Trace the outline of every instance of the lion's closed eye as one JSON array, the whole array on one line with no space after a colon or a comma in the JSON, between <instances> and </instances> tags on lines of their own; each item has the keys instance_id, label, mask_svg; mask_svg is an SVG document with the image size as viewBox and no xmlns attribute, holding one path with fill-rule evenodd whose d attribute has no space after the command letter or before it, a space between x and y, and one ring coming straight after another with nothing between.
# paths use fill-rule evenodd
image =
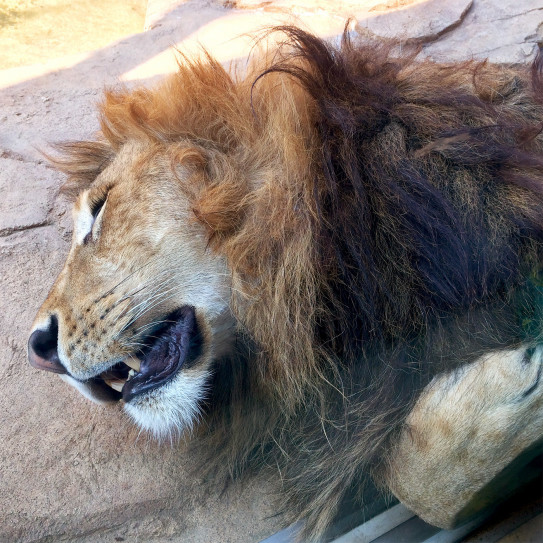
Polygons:
<instances>
[{"instance_id":1,"label":"lion's closed eye","mask_svg":"<svg viewBox=\"0 0 543 543\"><path fill-rule=\"evenodd\" d=\"M107 192L106 194L97 198L93 201L92 201L90 205L91 211L92 216L96 219L97 217L101 212L104 207L107 200Z\"/></svg>"},{"instance_id":2,"label":"lion's closed eye","mask_svg":"<svg viewBox=\"0 0 543 543\"><path fill-rule=\"evenodd\" d=\"M94 198L95 199L88 198L88 206L90 213L90 221L87 213L85 213L84 222L84 226L87 230L87 231L83 238L82 243L87 244L97 239L100 233L104 213L106 206L108 193L104 194Z\"/></svg>"}]
</instances>

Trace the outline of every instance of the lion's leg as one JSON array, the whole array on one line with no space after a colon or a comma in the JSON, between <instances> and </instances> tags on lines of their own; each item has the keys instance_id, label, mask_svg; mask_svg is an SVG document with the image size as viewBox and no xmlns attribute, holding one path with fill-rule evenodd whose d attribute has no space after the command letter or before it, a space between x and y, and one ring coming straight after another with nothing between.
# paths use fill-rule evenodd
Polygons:
<instances>
[{"instance_id":1,"label":"lion's leg","mask_svg":"<svg viewBox=\"0 0 543 543\"><path fill-rule=\"evenodd\" d=\"M533 347L524 346L515 350L492 352L453 372L437 378L425 389L407 420L407 424L393 453L384 477L392 492L407 506L429 523L445 528L451 528L462 523L492 503L507 496L518 483L513 462L526 464L540 451L543 435L543 344Z\"/></svg>"}]
</instances>

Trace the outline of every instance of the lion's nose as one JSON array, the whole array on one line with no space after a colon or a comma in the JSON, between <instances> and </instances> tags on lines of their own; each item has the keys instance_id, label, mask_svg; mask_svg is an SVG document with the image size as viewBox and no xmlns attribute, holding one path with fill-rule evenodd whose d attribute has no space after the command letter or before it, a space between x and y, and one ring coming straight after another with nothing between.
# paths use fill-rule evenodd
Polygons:
<instances>
[{"instance_id":1,"label":"lion's nose","mask_svg":"<svg viewBox=\"0 0 543 543\"><path fill-rule=\"evenodd\" d=\"M61 374L67 373L59 358L57 349L58 337L58 320L56 316L52 316L47 328L42 330L35 330L30 336L28 344L28 356L30 364L36 368Z\"/></svg>"}]
</instances>

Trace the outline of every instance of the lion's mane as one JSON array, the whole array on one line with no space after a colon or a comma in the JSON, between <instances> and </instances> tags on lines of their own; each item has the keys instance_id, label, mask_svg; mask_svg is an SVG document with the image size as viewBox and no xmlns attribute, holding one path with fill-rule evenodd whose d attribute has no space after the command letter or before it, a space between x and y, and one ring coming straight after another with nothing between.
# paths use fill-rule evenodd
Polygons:
<instances>
[{"instance_id":1,"label":"lion's mane","mask_svg":"<svg viewBox=\"0 0 543 543\"><path fill-rule=\"evenodd\" d=\"M67 187L75 191L91 182L119 147L131 139L142 139L169 150L174 171L182 163L192 176L186 190L196 217L209 231L209 248L226 256L233 277L232 308L239 322L239 357L216 362L212 396L207 405L210 433L203 442L212 446L214 464L232 474L261 463L279 467L284 491L281 503L291 520L305 518L307 538L323 532L346 489L383 467L388 449L420 391L436 375L473 359L484 350L536 339L542 328L525 326L537 310L531 284L541 273L543 234L543 60L540 55L531 68L508 69L481 62L440 65L395 51L390 44L353 43L346 34L337 48L297 28L279 28L286 40L241 76L231 75L210 56L194 61L182 58L178 72L155 89L109 91L102 106L101 141L63 145L67 157L56 162L70 177Z\"/></svg>"}]
</instances>

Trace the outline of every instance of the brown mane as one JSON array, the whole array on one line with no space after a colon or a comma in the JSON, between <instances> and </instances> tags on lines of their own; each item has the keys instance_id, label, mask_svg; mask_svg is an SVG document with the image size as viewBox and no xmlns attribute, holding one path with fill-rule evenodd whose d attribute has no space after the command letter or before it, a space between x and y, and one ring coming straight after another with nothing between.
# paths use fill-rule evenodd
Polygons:
<instances>
[{"instance_id":1,"label":"brown mane","mask_svg":"<svg viewBox=\"0 0 543 543\"><path fill-rule=\"evenodd\" d=\"M288 38L272 58L254 63L245 77L232 76L211 57L180 63L179 71L155 89L109 91L102 106L101 141L62 145L68 156L55 162L69 175L67 187L77 191L91 183L114 153L128 141L141 139L169 149L174 170L182 163L195 171L186 191L196 218L208 228L210 248L227 256L234 283L232 306L240 324L240 359L218 361L209 416L215 431L206 439L220 441L221 457L213 459L233 474L252 462L279 464L287 497L283 504L292 519L306 518L308 537L323 532L347 487L384 462L391 437L396 435L420 390L437 374L473 359L484 350L531 340L521 322L535 311L530 279L541 274L543 231L543 58L539 55L531 73L526 69L505 69L482 62L442 65L391 54L391 46L372 43L352 43L346 33L339 49L299 29L279 28Z\"/></svg>"}]
</instances>

